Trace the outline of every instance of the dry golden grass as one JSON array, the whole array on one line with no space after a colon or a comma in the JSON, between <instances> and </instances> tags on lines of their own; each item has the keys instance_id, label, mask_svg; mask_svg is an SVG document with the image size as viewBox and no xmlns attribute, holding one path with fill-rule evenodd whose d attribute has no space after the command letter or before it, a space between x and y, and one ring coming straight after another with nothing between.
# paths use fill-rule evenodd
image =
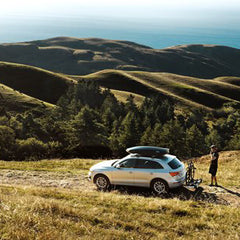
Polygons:
<instances>
[{"instance_id":1,"label":"dry golden grass","mask_svg":"<svg viewBox=\"0 0 240 240\"><path fill-rule=\"evenodd\" d=\"M218 180L218 184L227 187L238 187L239 190L240 188L240 180L239 182L240 176L240 151L226 151L224 152L220 152L219 159L219 163L217 176ZM196 164L197 170L196 172L198 176L199 177L205 180L205 181L208 185L210 182L210 175L208 172L208 168L210 164L210 156L204 156L195 160Z\"/></svg>"},{"instance_id":2,"label":"dry golden grass","mask_svg":"<svg viewBox=\"0 0 240 240\"><path fill-rule=\"evenodd\" d=\"M166 199L152 196L146 197L136 194L129 194L124 192L114 191L103 193L89 187L87 183L84 190L57 188L45 188L33 186L9 185L0 185L0 239L8 240L21 239L46 239L50 240L65 239L122 239L240 239L240 212L238 207L234 205L220 205L210 203L206 201L182 200L177 197ZM76 172L81 171L87 173L87 169L97 161L89 160L74 159L72 160L45 160L37 162L0 162L0 169L17 169L36 170L67 172ZM219 182L228 187L239 187L239 162L240 152L234 151L230 152L222 152L219 161ZM204 180L209 178L208 172L208 155L197 160L198 176L204 177Z\"/></svg>"},{"instance_id":3,"label":"dry golden grass","mask_svg":"<svg viewBox=\"0 0 240 240\"><path fill-rule=\"evenodd\" d=\"M132 95L134 97L134 101L137 106L140 106L143 102L145 97L141 95L128 92L124 91L116 90L111 90L111 91L117 99L117 100L121 102L126 103L127 100L130 95Z\"/></svg>"},{"instance_id":4,"label":"dry golden grass","mask_svg":"<svg viewBox=\"0 0 240 240\"><path fill-rule=\"evenodd\" d=\"M106 239L216 239L237 239L240 237L239 232L240 213L237 209L227 206L219 206L200 202L188 201L183 201L176 199L147 198L140 196L136 196L121 195L118 193L84 192L50 189L1 187L0 193L1 193L0 233L1 239L93 239L97 238Z\"/></svg>"}]
</instances>

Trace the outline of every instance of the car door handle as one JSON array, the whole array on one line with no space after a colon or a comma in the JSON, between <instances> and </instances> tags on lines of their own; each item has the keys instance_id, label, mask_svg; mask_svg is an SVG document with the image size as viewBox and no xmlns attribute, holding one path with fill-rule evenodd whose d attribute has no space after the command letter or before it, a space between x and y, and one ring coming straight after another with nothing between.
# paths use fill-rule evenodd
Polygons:
<instances>
[{"instance_id":1,"label":"car door handle","mask_svg":"<svg viewBox=\"0 0 240 240\"><path fill-rule=\"evenodd\" d=\"M153 175L152 171L150 174L151 175Z\"/></svg>"},{"instance_id":2,"label":"car door handle","mask_svg":"<svg viewBox=\"0 0 240 240\"><path fill-rule=\"evenodd\" d=\"M130 171L128 172L131 174L134 172Z\"/></svg>"}]
</instances>

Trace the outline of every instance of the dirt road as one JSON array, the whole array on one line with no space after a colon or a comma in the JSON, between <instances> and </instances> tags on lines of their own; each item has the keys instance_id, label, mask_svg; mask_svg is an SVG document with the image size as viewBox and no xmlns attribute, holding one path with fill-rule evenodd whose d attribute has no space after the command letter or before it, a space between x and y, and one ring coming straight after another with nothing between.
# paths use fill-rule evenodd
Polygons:
<instances>
[{"instance_id":1,"label":"dirt road","mask_svg":"<svg viewBox=\"0 0 240 240\"><path fill-rule=\"evenodd\" d=\"M87 180L87 175L83 173L76 175L71 173L61 172L37 171L6 170L0 170L0 185L23 186L47 187L56 188L61 188L77 190L84 191L97 191L94 185ZM212 202L213 203L230 205L238 207L240 206L240 193L239 189L232 189L226 188L222 186L218 187L210 187L206 185L202 184L203 192L196 197L193 191L189 191L189 190L185 188L178 190L171 191L168 197L175 197L187 200L195 197L196 200ZM132 188L121 188L114 189L121 194L135 194L142 195L147 197L151 195L150 191L146 189Z\"/></svg>"}]
</instances>

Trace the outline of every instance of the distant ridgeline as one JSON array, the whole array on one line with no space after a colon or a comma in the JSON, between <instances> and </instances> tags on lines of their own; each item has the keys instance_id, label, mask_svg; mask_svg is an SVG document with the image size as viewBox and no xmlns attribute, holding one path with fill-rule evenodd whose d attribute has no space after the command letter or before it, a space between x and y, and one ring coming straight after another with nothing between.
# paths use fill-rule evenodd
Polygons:
<instances>
[{"instance_id":1,"label":"distant ridgeline","mask_svg":"<svg viewBox=\"0 0 240 240\"><path fill-rule=\"evenodd\" d=\"M240 76L240 50L233 48L223 46L209 45L186 45L171 47L163 49L155 49L135 43L127 41L121 41L93 38L84 39L65 37L59 37L50 39L20 43L0 44L0 61L15 62L39 67L61 73L79 75L87 74L106 69L127 70L157 72L165 72L201 78L213 78L221 76Z\"/></svg>"}]
</instances>

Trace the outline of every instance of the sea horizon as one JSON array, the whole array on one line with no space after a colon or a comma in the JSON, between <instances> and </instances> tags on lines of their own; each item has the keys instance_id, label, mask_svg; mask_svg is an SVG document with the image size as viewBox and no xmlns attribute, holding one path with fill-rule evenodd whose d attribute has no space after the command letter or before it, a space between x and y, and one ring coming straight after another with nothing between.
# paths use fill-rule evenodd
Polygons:
<instances>
[{"instance_id":1,"label":"sea horizon","mask_svg":"<svg viewBox=\"0 0 240 240\"><path fill-rule=\"evenodd\" d=\"M0 21L0 43L13 43L47 39L61 36L81 38L99 38L130 41L157 49L165 48L178 45L195 44L206 44L219 45L237 48L240 48L240 30L237 26L229 24L221 27L217 27L212 24L209 26L192 26L188 23L184 24L168 23L159 23L148 21L136 22L127 22L111 21L95 19L88 20L84 19L70 19L70 20L54 18L48 19L41 19L35 18L31 20L23 18L19 21L9 18L8 21Z\"/></svg>"}]
</instances>

